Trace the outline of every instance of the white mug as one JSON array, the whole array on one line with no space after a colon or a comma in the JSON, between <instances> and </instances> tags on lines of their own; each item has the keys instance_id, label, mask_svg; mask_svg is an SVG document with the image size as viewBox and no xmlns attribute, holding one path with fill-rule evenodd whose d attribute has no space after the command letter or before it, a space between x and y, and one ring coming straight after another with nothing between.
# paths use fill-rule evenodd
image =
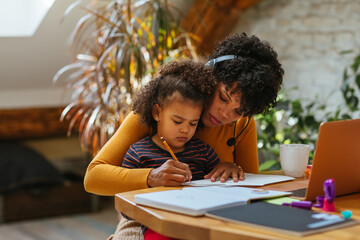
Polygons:
<instances>
[{"instance_id":1,"label":"white mug","mask_svg":"<svg viewBox=\"0 0 360 240\"><path fill-rule=\"evenodd\" d=\"M283 171L285 175L293 177L303 177L308 164L309 152L309 145L303 144L281 144L280 147L280 163Z\"/></svg>"}]
</instances>

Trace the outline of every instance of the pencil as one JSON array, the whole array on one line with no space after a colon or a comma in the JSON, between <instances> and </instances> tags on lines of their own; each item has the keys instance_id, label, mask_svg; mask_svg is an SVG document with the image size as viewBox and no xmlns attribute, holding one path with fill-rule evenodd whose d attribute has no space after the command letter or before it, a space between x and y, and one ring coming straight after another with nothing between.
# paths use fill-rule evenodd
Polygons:
<instances>
[{"instance_id":1,"label":"pencil","mask_svg":"<svg viewBox=\"0 0 360 240\"><path fill-rule=\"evenodd\" d=\"M166 141L163 137L160 137L160 138L163 142L164 145L173 158L174 160L179 161L170 147Z\"/></svg>"},{"instance_id":2,"label":"pencil","mask_svg":"<svg viewBox=\"0 0 360 240\"><path fill-rule=\"evenodd\" d=\"M160 137L160 138L163 142L164 145L175 161L179 161L170 147L166 141L163 137ZM188 181L191 182L191 178L189 178Z\"/></svg>"}]
</instances>

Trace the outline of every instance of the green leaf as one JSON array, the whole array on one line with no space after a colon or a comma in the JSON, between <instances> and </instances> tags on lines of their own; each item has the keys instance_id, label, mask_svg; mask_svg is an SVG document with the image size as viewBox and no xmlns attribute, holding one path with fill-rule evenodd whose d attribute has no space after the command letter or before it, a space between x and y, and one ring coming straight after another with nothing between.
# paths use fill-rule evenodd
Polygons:
<instances>
[{"instance_id":1,"label":"green leaf","mask_svg":"<svg viewBox=\"0 0 360 240\"><path fill-rule=\"evenodd\" d=\"M356 76L356 80L355 80L359 90L360 90L360 74L357 74Z\"/></svg>"},{"instance_id":2,"label":"green leaf","mask_svg":"<svg viewBox=\"0 0 360 240\"><path fill-rule=\"evenodd\" d=\"M352 117L348 114L344 114L341 116L342 118L343 119L345 120L346 119L351 119Z\"/></svg>"},{"instance_id":3,"label":"green leaf","mask_svg":"<svg viewBox=\"0 0 360 240\"><path fill-rule=\"evenodd\" d=\"M341 50L339 54L343 55L348 54L353 52L353 50L343 50L342 52Z\"/></svg>"},{"instance_id":4,"label":"green leaf","mask_svg":"<svg viewBox=\"0 0 360 240\"><path fill-rule=\"evenodd\" d=\"M260 164L259 169L260 173L262 171L264 171L268 170L272 167L279 161L276 160L268 160L264 162L265 163Z\"/></svg>"},{"instance_id":5,"label":"green leaf","mask_svg":"<svg viewBox=\"0 0 360 240\"><path fill-rule=\"evenodd\" d=\"M317 121L316 121L314 116L313 115L309 115L305 117L305 124L309 126L317 126Z\"/></svg>"},{"instance_id":6,"label":"green leaf","mask_svg":"<svg viewBox=\"0 0 360 240\"><path fill-rule=\"evenodd\" d=\"M354 72L358 72L357 71L359 67L360 61L360 55L358 56L354 59L353 65L352 63L351 67Z\"/></svg>"},{"instance_id":7,"label":"green leaf","mask_svg":"<svg viewBox=\"0 0 360 240\"><path fill-rule=\"evenodd\" d=\"M348 79L349 75L348 77L347 69L345 69L343 73L343 82L344 82Z\"/></svg>"},{"instance_id":8,"label":"green leaf","mask_svg":"<svg viewBox=\"0 0 360 240\"><path fill-rule=\"evenodd\" d=\"M349 99L349 100L348 104L350 109L352 110L350 111L355 111L357 109L359 100L357 97L353 96L352 95Z\"/></svg>"},{"instance_id":9,"label":"green leaf","mask_svg":"<svg viewBox=\"0 0 360 240\"><path fill-rule=\"evenodd\" d=\"M302 107L300 100L296 100L291 103L292 104L292 108L295 113L301 113L303 112Z\"/></svg>"}]
</instances>

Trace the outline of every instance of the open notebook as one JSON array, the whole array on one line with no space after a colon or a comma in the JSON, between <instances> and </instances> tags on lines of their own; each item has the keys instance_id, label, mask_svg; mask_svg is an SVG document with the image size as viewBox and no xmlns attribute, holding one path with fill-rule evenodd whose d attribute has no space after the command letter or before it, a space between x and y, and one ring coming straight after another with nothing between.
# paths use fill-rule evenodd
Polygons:
<instances>
[{"instance_id":1,"label":"open notebook","mask_svg":"<svg viewBox=\"0 0 360 240\"><path fill-rule=\"evenodd\" d=\"M287 192L267 190L265 191L261 189L239 187L231 188L216 187L186 187L181 190L173 190L140 194L136 194L134 197L135 203L147 206L166 210L189 215L196 216L204 215L207 211L225 208L232 206L237 206L246 204L251 200L270 198L274 197L290 195L292 193Z\"/></svg>"}]
</instances>

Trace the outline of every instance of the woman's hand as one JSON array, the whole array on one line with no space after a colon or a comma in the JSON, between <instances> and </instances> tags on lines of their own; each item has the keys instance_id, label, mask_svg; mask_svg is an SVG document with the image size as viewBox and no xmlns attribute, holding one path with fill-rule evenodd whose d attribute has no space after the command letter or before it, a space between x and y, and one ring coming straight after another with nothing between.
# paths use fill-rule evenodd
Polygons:
<instances>
[{"instance_id":1,"label":"woman's hand","mask_svg":"<svg viewBox=\"0 0 360 240\"><path fill-rule=\"evenodd\" d=\"M149 187L165 186L179 186L186 181L191 180L192 176L191 172L188 165L187 164L170 159L171 160L166 161L164 164L159 167L152 170L151 171L148 177L147 182L147 183Z\"/></svg>"},{"instance_id":2,"label":"woman's hand","mask_svg":"<svg viewBox=\"0 0 360 240\"><path fill-rule=\"evenodd\" d=\"M236 165L237 164L226 162L222 162L224 163L219 163L210 173L204 176L205 179L209 179L213 182L215 182L217 178L221 177L220 178L220 182L226 182L227 179L231 176L234 182L238 182L240 180L244 180L244 173L241 167Z\"/></svg>"}]
</instances>

